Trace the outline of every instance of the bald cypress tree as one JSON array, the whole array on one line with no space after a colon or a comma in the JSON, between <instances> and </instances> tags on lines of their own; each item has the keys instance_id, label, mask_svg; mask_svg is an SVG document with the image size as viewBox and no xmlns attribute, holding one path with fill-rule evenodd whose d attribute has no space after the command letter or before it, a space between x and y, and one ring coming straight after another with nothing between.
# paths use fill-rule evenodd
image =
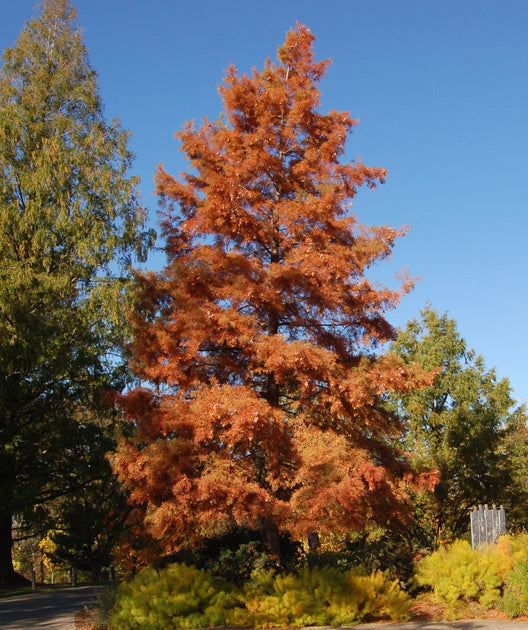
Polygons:
<instances>
[{"instance_id":1,"label":"bald cypress tree","mask_svg":"<svg viewBox=\"0 0 528 630\"><path fill-rule=\"evenodd\" d=\"M129 134L116 123L105 121L95 73L92 69L73 6L66 0L42 0L37 16L25 25L14 47L4 50L0 79L0 585L16 580L11 560L13 519L30 521L51 499L75 487L75 459L89 450L83 440L95 432L85 430L97 415L103 388L118 385L120 340L124 333L122 311L127 300L131 260L144 260L152 235L145 229L146 215L136 192L137 179L127 175L133 158L128 148Z\"/></svg>"},{"instance_id":2,"label":"bald cypress tree","mask_svg":"<svg viewBox=\"0 0 528 630\"><path fill-rule=\"evenodd\" d=\"M390 447L401 428L396 418L387 413L384 404L388 391L409 391L430 378L391 355L379 355L379 346L396 334L384 315L410 289L411 281L394 290L379 287L368 280L367 269L387 256L404 230L361 225L349 207L360 185L373 187L385 177L384 169L339 161L354 121L344 112L320 113L319 83L329 63L314 61L312 33L299 24L278 49L278 64L267 62L263 70L241 75L229 67L220 90L224 105L224 117L198 126L189 123L178 135L193 171L176 178L160 168L156 182L167 211L163 225L168 263L164 271L141 278L140 305L134 322L133 367L145 387L128 392L122 403L139 431L115 456L116 468L131 489L133 500L146 507L146 523L169 553L201 537L248 526L262 532L269 551L278 557L280 532L300 538L314 532L349 532L363 528L368 523L405 515L406 489L413 478L403 454Z\"/></svg>"}]
</instances>

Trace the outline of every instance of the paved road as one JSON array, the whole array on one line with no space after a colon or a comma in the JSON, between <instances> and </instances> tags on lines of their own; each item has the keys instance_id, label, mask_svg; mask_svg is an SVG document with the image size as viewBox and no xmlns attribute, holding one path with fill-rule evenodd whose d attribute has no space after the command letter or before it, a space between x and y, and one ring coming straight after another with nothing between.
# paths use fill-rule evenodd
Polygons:
<instances>
[{"instance_id":1,"label":"paved road","mask_svg":"<svg viewBox=\"0 0 528 630\"><path fill-rule=\"evenodd\" d=\"M97 587L76 587L41 593L30 593L8 598L0 598L0 630L73 630L75 626L74 622L75 614L84 606L97 602Z\"/></svg>"}]
</instances>

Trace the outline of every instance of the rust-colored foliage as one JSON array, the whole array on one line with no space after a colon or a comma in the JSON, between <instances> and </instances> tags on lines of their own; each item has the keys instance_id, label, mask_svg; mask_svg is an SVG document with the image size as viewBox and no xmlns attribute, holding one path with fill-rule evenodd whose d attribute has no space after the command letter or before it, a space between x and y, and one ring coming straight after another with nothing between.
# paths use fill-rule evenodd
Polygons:
<instances>
[{"instance_id":1,"label":"rust-colored foliage","mask_svg":"<svg viewBox=\"0 0 528 630\"><path fill-rule=\"evenodd\" d=\"M343 112L320 113L318 84L329 63L313 61L313 34L298 24L278 51L279 64L266 63L263 71L240 75L230 66L220 89L226 114L219 121L187 125L177 136L193 168L176 179L160 167L157 176L157 188L166 209L162 225L169 265L161 272L140 275L140 305L134 319L133 370L147 386L132 391L121 400L129 417L137 426L135 438L123 443L116 459L116 470L132 490L132 500L147 506L147 524L169 549L177 549L184 542L238 525L263 526L270 532L288 531L299 538L312 530L345 532L363 527L368 520L401 514L408 484L414 481L404 457L390 446L402 430L397 420L384 409L383 400L389 391L408 391L427 382L428 376L391 355L376 355L378 345L394 338L394 331L383 315L413 286L408 280L397 290L377 287L365 275L373 264L389 255L395 242L406 230L361 225L349 207L358 187L383 182L386 172L357 162L340 164L345 141L354 121Z\"/></svg>"}]
</instances>

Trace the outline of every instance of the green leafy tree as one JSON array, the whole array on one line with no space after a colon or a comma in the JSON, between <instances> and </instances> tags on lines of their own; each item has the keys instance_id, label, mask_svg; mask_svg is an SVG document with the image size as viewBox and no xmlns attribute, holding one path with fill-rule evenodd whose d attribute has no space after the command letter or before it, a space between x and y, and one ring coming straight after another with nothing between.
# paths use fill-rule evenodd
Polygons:
<instances>
[{"instance_id":1,"label":"green leafy tree","mask_svg":"<svg viewBox=\"0 0 528 630\"><path fill-rule=\"evenodd\" d=\"M66 561L68 565L90 574L92 581L99 581L110 574L114 561L114 547L123 529L129 510L127 506L126 496L122 491L115 477L109 474L105 477L93 481L85 487L79 497L68 495L61 501L57 526L61 528L50 533L50 538L55 545L51 558L56 562Z\"/></svg>"},{"instance_id":2,"label":"green leafy tree","mask_svg":"<svg viewBox=\"0 0 528 630\"><path fill-rule=\"evenodd\" d=\"M465 341L458 332L455 320L427 306L421 313L421 318L409 321L391 347L408 365L418 363L428 371L438 370L437 378L431 386L399 396L397 404L407 427L404 448L413 453L415 463L418 467L435 468L440 472L440 480L432 495L417 497L417 510L421 515L422 528L428 531L430 540L461 535L469 529L468 509L477 504L505 503L511 476L504 440L507 428L520 413L515 408L508 379L498 380L494 370L487 369L483 358L468 348Z\"/></svg>"},{"instance_id":3,"label":"green leafy tree","mask_svg":"<svg viewBox=\"0 0 528 630\"><path fill-rule=\"evenodd\" d=\"M0 585L16 580L11 561L13 515L21 522L33 522L47 503L81 485L75 461L93 435L89 425L104 404L101 393L105 388L122 386L124 374L119 347L127 330L122 323L128 301L131 260L144 260L153 235L145 229L146 213L136 194L137 179L127 175L133 157L127 147L129 136L116 122L106 122L94 72L76 22L76 11L67 0L42 0L37 17L25 25L15 46L4 51L0 79L0 570Z\"/></svg>"},{"instance_id":4,"label":"green leafy tree","mask_svg":"<svg viewBox=\"0 0 528 630\"><path fill-rule=\"evenodd\" d=\"M44 552L49 566L75 568L96 582L108 575L114 564L114 547L124 528L129 509L126 494L113 474L106 454L115 446L115 425L110 411L98 410L96 418L76 428L75 440L71 441L74 449L68 457L74 465L63 469L62 477L57 479L57 496L46 501L45 507L26 509L22 515L17 515L15 529L18 535L13 555L14 565L21 565L28 550L32 550L31 561ZM26 563L24 574L29 574ZM77 491L64 493L65 489ZM45 580L43 575L38 578Z\"/></svg>"},{"instance_id":5,"label":"green leafy tree","mask_svg":"<svg viewBox=\"0 0 528 630\"><path fill-rule=\"evenodd\" d=\"M45 530L53 551L47 554L52 563L73 567L86 574L90 574L92 581L97 581L106 576L114 564L114 547L124 528L126 519L130 511L127 501L127 496L111 469L107 454L116 447L116 419L111 409L98 409L93 419L84 423L83 439L78 441L74 460L75 464L71 469L70 477L65 476L69 487L81 487L82 491L63 494L49 503L49 513L41 514L38 523L32 523L31 532L41 539Z\"/></svg>"},{"instance_id":6,"label":"green leafy tree","mask_svg":"<svg viewBox=\"0 0 528 630\"><path fill-rule=\"evenodd\" d=\"M502 449L505 466L505 476L509 481L508 485L504 487L504 496L502 501L507 508L507 522L511 531L528 531L528 417L526 405L522 404L509 419L502 444Z\"/></svg>"}]
</instances>

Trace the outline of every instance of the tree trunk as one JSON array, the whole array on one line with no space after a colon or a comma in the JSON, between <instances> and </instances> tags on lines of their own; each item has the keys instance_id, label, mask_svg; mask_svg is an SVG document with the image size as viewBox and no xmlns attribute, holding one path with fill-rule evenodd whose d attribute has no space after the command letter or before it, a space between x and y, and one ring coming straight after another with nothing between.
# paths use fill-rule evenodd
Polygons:
<instances>
[{"instance_id":1,"label":"tree trunk","mask_svg":"<svg viewBox=\"0 0 528 630\"><path fill-rule=\"evenodd\" d=\"M280 534L279 529L277 525L271 517L267 516L262 519L264 532L264 544L268 552L277 562L280 567L281 563Z\"/></svg>"},{"instance_id":2,"label":"tree trunk","mask_svg":"<svg viewBox=\"0 0 528 630\"><path fill-rule=\"evenodd\" d=\"M12 530L12 515L0 514L0 588L9 586L30 585L31 582L14 571L12 560L12 549L13 545Z\"/></svg>"}]
</instances>

